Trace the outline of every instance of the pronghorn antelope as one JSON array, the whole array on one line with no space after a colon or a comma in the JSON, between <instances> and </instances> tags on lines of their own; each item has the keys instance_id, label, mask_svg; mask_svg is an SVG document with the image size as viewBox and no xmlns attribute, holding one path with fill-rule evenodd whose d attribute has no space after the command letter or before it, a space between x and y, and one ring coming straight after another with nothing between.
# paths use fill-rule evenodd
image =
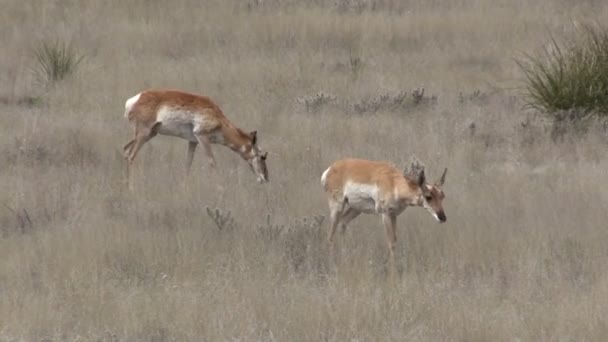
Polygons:
<instances>
[{"instance_id":1,"label":"pronghorn antelope","mask_svg":"<svg viewBox=\"0 0 608 342\"><path fill-rule=\"evenodd\" d=\"M414 180L407 176L400 170L388 163L357 159L345 159L334 162L322 175L321 182L327 194L330 211L330 225L328 238L330 245L333 245L336 228L340 224L343 232L349 223L361 213L367 213L380 214L385 228L387 241L391 259L394 259L394 250L396 242L396 217L409 206L420 206L424 208L436 219L440 222L446 222L446 217L442 205L442 201L445 196L441 188L445 180L447 167L437 184L427 184L423 169L419 172Z\"/></svg>"},{"instance_id":2,"label":"pronghorn antelope","mask_svg":"<svg viewBox=\"0 0 608 342\"><path fill-rule=\"evenodd\" d=\"M173 136L188 140L188 150L186 167L187 173L190 170L197 145L201 143L207 156L211 167L215 168L216 163L211 148L211 144L220 144L226 146L240 155L250 165L251 169L257 176L258 183L268 182L268 173L266 165L267 152L262 153L257 144L257 132L246 133L228 120L219 107L210 98L174 90L148 90L140 93L128 99L125 104L125 117L131 122L135 124L135 138L124 146L124 155L128 162L128 177L130 185L130 169L137 154L143 144L158 134Z\"/></svg>"}]
</instances>

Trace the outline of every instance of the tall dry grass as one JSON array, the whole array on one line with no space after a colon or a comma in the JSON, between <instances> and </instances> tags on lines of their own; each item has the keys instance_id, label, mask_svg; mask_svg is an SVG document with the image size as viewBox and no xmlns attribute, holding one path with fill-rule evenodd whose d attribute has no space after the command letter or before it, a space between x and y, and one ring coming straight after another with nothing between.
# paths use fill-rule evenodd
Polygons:
<instances>
[{"instance_id":1,"label":"tall dry grass","mask_svg":"<svg viewBox=\"0 0 608 342\"><path fill-rule=\"evenodd\" d=\"M521 110L520 90L522 77L513 58L548 43L549 33L571 32L574 22L607 20L608 8L599 1L435 1L206 1L112 1L102 2L5 0L0 16L3 52L0 56L0 334L3 340L284 340L603 340L608 333L607 218L606 134L599 128L585 136L552 140L542 116ZM331 260L325 244L326 224L316 221L328 211L318 177L334 159L351 156L404 163L413 153L427 164L430 177L438 177L444 165L450 169L445 187L447 223L440 226L422 210L410 209L398 218L397 281L387 281L385 236L377 217L360 217L338 241L337 257ZM145 146L137 162L135 194L126 191L121 147L133 134L122 116L125 99L148 87L173 87L209 95L244 129L258 129L261 145L269 151L270 184L258 185L244 163L226 149L215 147L221 173L208 171L197 153L195 170L183 188L186 142L159 136ZM48 89L38 88L31 70L36 43L46 39L68 42L86 55L77 72ZM365 99L420 88L437 97L436 103L358 114L348 109ZM309 113L297 99L323 91L336 97L336 102ZM206 207L230 211L235 225L220 230L207 214ZM43 99L39 104L19 100L32 95Z\"/></svg>"}]
</instances>

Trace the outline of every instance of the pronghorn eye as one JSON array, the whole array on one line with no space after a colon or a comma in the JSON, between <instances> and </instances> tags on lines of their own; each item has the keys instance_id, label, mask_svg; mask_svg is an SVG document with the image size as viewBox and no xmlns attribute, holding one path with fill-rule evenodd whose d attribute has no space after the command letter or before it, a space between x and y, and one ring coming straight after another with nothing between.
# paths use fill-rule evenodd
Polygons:
<instances>
[{"instance_id":1,"label":"pronghorn eye","mask_svg":"<svg viewBox=\"0 0 608 342\"><path fill-rule=\"evenodd\" d=\"M428 201L430 201L434 198L430 195L426 195L428 196L425 196L425 199Z\"/></svg>"}]
</instances>

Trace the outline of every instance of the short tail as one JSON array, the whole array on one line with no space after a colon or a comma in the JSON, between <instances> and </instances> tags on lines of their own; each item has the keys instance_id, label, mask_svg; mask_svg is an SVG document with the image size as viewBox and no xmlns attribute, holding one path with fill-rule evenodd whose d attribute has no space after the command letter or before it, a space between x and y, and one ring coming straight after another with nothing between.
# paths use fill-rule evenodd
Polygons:
<instances>
[{"instance_id":1,"label":"short tail","mask_svg":"<svg viewBox=\"0 0 608 342\"><path fill-rule=\"evenodd\" d=\"M133 108L138 101L140 97L141 93L138 93L138 94L128 99L125 103L125 112L124 114L125 118L129 119L130 112L131 112Z\"/></svg>"},{"instance_id":2,"label":"short tail","mask_svg":"<svg viewBox=\"0 0 608 342\"><path fill-rule=\"evenodd\" d=\"M331 168L331 167L327 169L323 172L323 173L321 177L321 184L327 191L327 177L329 172Z\"/></svg>"}]
</instances>

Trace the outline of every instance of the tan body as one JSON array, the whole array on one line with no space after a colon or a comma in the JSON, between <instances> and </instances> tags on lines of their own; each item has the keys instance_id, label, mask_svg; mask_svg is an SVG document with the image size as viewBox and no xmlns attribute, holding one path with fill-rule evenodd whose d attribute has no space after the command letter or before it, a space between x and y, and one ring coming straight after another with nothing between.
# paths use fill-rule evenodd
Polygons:
<instances>
[{"instance_id":1,"label":"tan body","mask_svg":"<svg viewBox=\"0 0 608 342\"><path fill-rule=\"evenodd\" d=\"M330 228L328 237L330 244L334 244L334 237L337 226L341 223L343 232L349 223L362 213L381 214L386 231L388 247L392 258L396 241L396 217L409 206L422 206L434 216L439 222L444 222L446 218L442 206L444 195L440 187L445 179L445 171L439 183L433 185L427 184L423 170L417 180L411 179L404 176L403 172L388 163L358 159L345 159L334 162L323 174L321 181L327 195L330 212Z\"/></svg>"},{"instance_id":2,"label":"tan body","mask_svg":"<svg viewBox=\"0 0 608 342\"><path fill-rule=\"evenodd\" d=\"M158 134L172 136L188 140L188 152L186 168L189 172L193 159L195 150L198 144L202 144L211 166L215 167L216 162L211 149L211 144L220 144L226 146L238 154L247 161L258 178L258 182L266 182L268 177L265 161L267 154L260 151L257 146L257 131L247 133L234 125L223 113L219 107L210 98L175 90L148 90L140 93L128 99L125 104L125 117L135 125L135 137L123 147L129 170L141 146Z\"/></svg>"}]
</instances>

